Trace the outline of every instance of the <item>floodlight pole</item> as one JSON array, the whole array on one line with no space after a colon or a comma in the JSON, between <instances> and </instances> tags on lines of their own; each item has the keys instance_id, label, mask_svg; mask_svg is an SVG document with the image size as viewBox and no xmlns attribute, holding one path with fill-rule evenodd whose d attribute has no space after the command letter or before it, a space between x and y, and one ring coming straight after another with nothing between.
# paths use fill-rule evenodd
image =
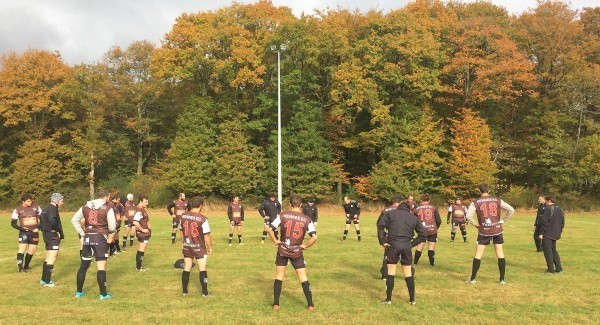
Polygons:
<instances>
[{"instance_id":1,"label":"floodlight pole","mask_svg":"<svg viewBox=\"0 0 600 325\"><path fill-rule=\"evenodd\" d=\"M277 153L278 171L277 175L278 197L278 202L282 203L282 154L281 150L282 146L281 133L281 95L280 60L281 52L286 50L286 44L282 44L278 47L275 45L271 45L271 51L277 51L277 63L278 95L278 111L277 118L278 116L277 129L277 136L278 148Z\"/></svg>"}]
</instances>

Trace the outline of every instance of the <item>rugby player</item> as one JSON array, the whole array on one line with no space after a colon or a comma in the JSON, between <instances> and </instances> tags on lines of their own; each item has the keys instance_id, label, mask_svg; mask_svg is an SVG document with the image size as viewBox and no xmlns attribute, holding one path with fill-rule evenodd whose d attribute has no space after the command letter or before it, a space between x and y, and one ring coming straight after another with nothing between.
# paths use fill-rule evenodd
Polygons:
<instances>
[{"instance_id":1,"label":"rugby player","mask_svg":"<svg viewBox=\"0 0 600 325\"><path fill-rule=\"evenodd\" d=\"M397 195L399 196L395 196L392 200L392 204L389 206L383 209L379 216L377 220L376 225L378 225L380 221L386 212L393 209L398 209L399 206L402 201L402 196ZM384 254L381 269L380 267L381 279L382 280L386 281L387 277L387 254L388 248L387 246L383 246L384 250ZM387 234L385 234L384 239L384 243L388 242L387 241ZM386 231L384 228L384 232Z\"/></svg>"},{"instance_id":2,"label":"rugby player","mask_svg":"<svg viewBox=\"0 0 600 325\"><path fill-rule=\"evenodd\" d=\"M468 243L467 238L467 234L465 224L466 226L466 217L465 219L467 208L462 203L461 197L457 197L452 205L451 204L448 210L447 220L447 224L452 223L451 238L451 242L454 242L455 237L456 233L456 228L459 227L463 238L464 243Z\"/></svg>"},{"instance_id":3,"label":"rugby player","mask_svg":"<svg viewBox=\"0 0 600 325\"><path fill-rule=\"evenodd\" d=\"M430 265L434 267L435 252L435 248L437 240L437 234L439 227L441 224L441 218L436 207L430 204L430 196L427 194L422 195L420 205L415 208L415 213L425 228L427 236L428 248L428 254ZM414 260L414 265L417 265L425 245L425 242L421 242L416 248Z\"/></svg>"},{"instance_id":4,"label":"rugby player","mask_svg":"<svg viewBox=\"0 0 600 325\"><path fill-rule=\"evenodd\" d=\"M133 220L133 224L136 230L136 234L138 241L138 248L136 256L136 270L143 272L147 270L142 265L147 246L151 237L151 225L148 214L146 208L148 205L148 196L140 196L138 199L138 205L137 205Z\"/></svg>"},{"instance_id":5,"label":"rugby player","mask_svg":"<svg viewBox=\"0 0 600 325\"><path fill-rule=\"evenodd\" d=\"M264 244L265 239L270 228L270 224L278 217L281 212L281 204L276 199L276 194L269 194L268 199L264 200L260 206L259 205L258 211L261 216L264 220L264 227L262 237L261 244ZM275 237L278 238L278 233L275 229Z\"/></svg>"},{"instance_id":6,"label":"rugby player","mask_svg":"<svg viewBox=\"0 0 600 325\"><path fill-rule=\"evenodd\" d=\"M133 227L133 218L136 210L136 206L134 202L133 203L134 195L130 193L127 196L127 200L124 204L125 212L125 232L123 235L123 250L125 250L127 242L127 236L129 236L129 247L133 246L134 237L135 233L135 227Z\"/></svg>"},{"instance_id":7,"label":"rugby player","mask_svg":"<svg viewBox=\"0 0 600 325\"><path fill-rule=\"evenodd\" d=\"M344 197L344 202L345 202L343 206L345 211L346 217L346 224L342 240L346 240L349 228L353 222L357 235L358 241L361 241L361 236L359 226L359 220L361 209L359 204L355 200L351 200L348 196Z\"/></svg>"},{"instance_id":8,"label":"rugby player","mask_svg":"<svg viewBox=\"0 0 600 325\"><path fill-rule=\"evenodd\" d=\"M39 217L41 210L39 206L33 204L31 194L26 193L21 196L21 204L13 210L11 221L11 226L19 231L18 242L17 264L19 272L27 272L32 258L36 251L39 240Z\"/></svg>"},{"instance_id":9,"label":"rugby player","mask_svg":"<svg viewBox=\"0 0 600 325\"><path fill-rule=\"evenodd\" d=\"M84 296L83 288L87 271L91 264L92 258L96 258L97 274L97 278L100 294L100 300L112 298L107 291L106 283L107 277L106 273L109 244L115 239L116 221L113 210L108 203L108 192L104 191L100 191L96 200L89 201L76 212L71 221L76 231L83 239L83 246L81 256L81 263L77 275L77 290L75 296L80 297ZM82 229L81 220L84 219L84 226Z\"/></svg>"},{"instance_id":10,"label":"rugby player","mask_svg":"<svg viewBox=\"0 0 600 325\"><path fill-rule=\"evenodd\" d=\"M243 246L242 239L242 228L244 221L244 208L240 201L239 196L235 196L229 204L227 213L229 220L230 224L229 235L229 246L231 246L234 230L237 226L238 240L238 244Z\"/></svg>"},{"instance_id":11,"label":"rugby player","mask_svg":"<svg viewBox=\"0 0 600 325\"><path fill-rule=\"evenodd\" d=\"M116 227L115 240L110 244L109 251L109 256L113 256L115 254L119 254L122 252L119 244L120 232L121 225L125 215L125 211L124 207L121 203L121 197L117 194L113 194L110 198L109 204L114 211L116 222Z\"/></svg>"},{"instance_id":12,"label":"rugby player","mask_svg":"<svg viewBox=\"0 0 600 325\"><path fill-rule=\"evenodd\" d=\"M307 309L312 310L314 306L312 299L311 287L306 274L306 265L303 254L303 251L314 245L317 240L316 230L310 218L302 213L302 201L299 196L294 195L290 198L291 210L282 212L270 225L268 233L270 238L278 247L276 259L276 271L274 285L274 296L273 309L276 310L280 308L280 298L285 271L288 262L292 263L302 287L305 296L307 301ZM275 236L274 232L276 228L281 228L281 238L279 239ZM303 244L304 237L307 233L311 237L307 244Z\"/></svg>"},{"instance_id":13,"label":"rugby player","mask_svg":"<svg viewBox=\"0 0 600 325\"><path fill-rule=\"evenodd\" d=\"M511 206L499 198L489 195L489 188L487 184L482 184L478 186L481 196L470 204L466 215L468 222L478 228L478 236L476 246L476 251L472 267L472 275L466 282L473 284L476 282L476 276L481 264L481 260L486 246L493 242L498 262L499 274L499 284L505 284L505 273L506 263L503 251L503 229L502 225L511 218L515 211ZM507 215L501 219L500 214L501 209L507 211ZM477 215L477 224L472 218Z\"/></svg>"},{"instance_id":14,"label":"rugby player","mask_svg":"<svg viewBox=\"0 0 600 325\"><path fill-rule=\"evenodd\" d=\"M318 209L315 203L315 199L309 199L307 204L303 205L302 212L304 214L310 217L315 227L317 226L318 218Z\"/></svg>"},{"instance_id":15,"label":"rugby player","mask_svg":"<svg viewBox=\"0 0 600 325\"><path fill-rule=\"evenodd\" d=\"M182 273L182 287L184 296L188 295L188 287L190 272L193 266L193 260L196 259L199 271L199 275L202 292L202 296L206 297L209 295L207 283L208 283L207 272L207 263L208 255L212 253L212 243L208 221L206 217L201 212L203 205L204 199L199 196L191 198L190 210L183 213L180 219L182 232L182 240L183 244L182 249L184 260L184 269Z\"/></svg>"},{"instance_id":16,"label":"rugby player","mask_svg":"<svg viewBox=\"0 0 600 325\"><path fill-rule=\"evenodd\" d=\"M40 284L41 284L47 287L52 287L56 284L51 280L51 276L58 253L60 242L64 238L64 234L58 209L63 205L63 196L59 193L53 193L51 197L51 203L44 208L40 216L40 227L46 247L46 258L44 262Z\"/></svg>"},{"instance_id":17,"label":"rugby player","mask_svg":"<svg viewBox=\"0 0 600 325\"><path fill-rule=\"evenodd\" d=\"M538 206L536 218L534 222L534 233L533 237L537 252L542 252L542 241L539 237L540 233L542 220L545 212L546 204L546 200L545 196L539 196L538 198L539 206Z\"/></svg>"},{"instance_id":18,"label":"rugby player","mask_svg":"<svg viewBox=\"0 0 600 325\"><path fill-rule=\"evenodd\" d=\"M185 212L189 211L190 207L189 202L186 200L185 193L179 193L177 199L169 203L166 208L170 216L172 216L172 232L171 236L172 244L175 244L176 233L179 226L180 221L181 217Z\"/></svg>"}]
</instances>

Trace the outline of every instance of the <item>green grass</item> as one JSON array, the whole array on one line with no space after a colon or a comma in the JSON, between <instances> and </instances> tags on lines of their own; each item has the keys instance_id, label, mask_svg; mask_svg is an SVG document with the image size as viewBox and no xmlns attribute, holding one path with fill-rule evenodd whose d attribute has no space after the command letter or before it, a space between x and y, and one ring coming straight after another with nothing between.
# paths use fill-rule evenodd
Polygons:
<instances>
[{"instance_id":1,"label":"green grass","mask_svg":"<svg viewBox=\"0 0 600 325\"><path fill-rule=\"evenodd\" d=\"M470 244L448 243L450 227L443 223L436 254L436 268L428 267L426 253L416 270L416 307L409 306L406 288L401 276L397 277L392 305L380 305L385 293L385 283L378 279L382 250L377 241L375 223L377 213L365 213L361 218L363 241L358 243L352 229L346 242L341 241L345 218L331 215L321 216L318 225L319 242L305 253L316 309L310 312L305 310L305 299L292 267L288 266L281 299L281 310L274 312L271 308L276 246L269 244L259 245L262 225L258 217L252 214L246 218L244 246L227 246L227 219L223 213L208 213L214 242L214 253L208 258L209 289L214 297L201 298L197 268L193 271L190 280L190 295L184 299L181 295L181 271L173 268L173 262L181 256L181 250L170 243L170 219L163 211L154 211L150 214L154 227L153 236L144 263L150 272L138 273L135 269L135 249L130 248L124 253L110 260L108 268L108 289L114 299L99 302L94 263L88 272L85 287L86 297L74 299L76 273L79 265L77 237L69 221L72 213L62 213L67 239L63 242L53 277L58 286L47 289L39 285L44 249L41 244L32 262L33 270L26 274L18 274L15 262L17 247L17 231L10 227L8 212L1 215L5 221L0 224L0 324L40 321L47 323L200 323L238 324L243 323L284 323L295 324L303 322L340 324L397 322L444 323L531 323L594 323L600 319L599 250L595 240L600 218L592 214L568 214L563 238L558 245L565 271L563 275L544 275L545 265L542 253L535 253L532 238L533 214L518 214L505 225L505 251L507 262L507 286L499 285L496 259L492 247L485 252L476 285L466 285L474 252L476 233L473 227L468 227Z\"/></svg>"}]
</instances>

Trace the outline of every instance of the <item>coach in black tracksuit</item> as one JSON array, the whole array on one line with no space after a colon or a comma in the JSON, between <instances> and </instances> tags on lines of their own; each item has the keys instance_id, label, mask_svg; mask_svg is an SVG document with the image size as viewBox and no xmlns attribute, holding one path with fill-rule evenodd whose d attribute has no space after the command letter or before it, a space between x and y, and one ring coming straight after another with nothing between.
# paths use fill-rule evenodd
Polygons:
<instances>
[{"instance_id":1,"label":"coach in black tracksuit","mask_svg":"<svg viewBox=\"0 0 600 325\"><path fill-rule=\"evenodd\" d=\"M538 201L540 204L537 210L537 213L536 218L534 224L534 234L533 236L537 252L541 252L542 250L542 245L541 247L542 242L539 238L541 225L541 221L543 217L545 209L545 205L546 201L544 196L539 196Z\"/></svg>"},{"instance_id":2,"label":"coach in black tracksuit","mask_svg":"<svg viewBox=\"0 0 600 325\"><path fill-rule=\"evenodd\" d=\"M386 283L386 298L383 302L388 304L391 303L391 298L394 285L394 279L397 263L400 262L401 264L409 294L411 304L415 304L415 287L414 278L412 272L412 247L413 247L426 240L426 232L424 227L415 214L410 211L409 205L405 202L401 202L398 209L392 209L384 212L378 223L378 237L380 245L387 247L387 263L388 269ZM397 195L394 199L394 201L402 200L402 195ZM417 232L418 237L413 240L414 232Z\"/></svg>"},{"instance_id":3,"label":"coach in black tracksuit","mask_svg":"<svg viewBox=\"0 0 600 325\"><path fill-rule=\"evenodd\" d=\"M564 227L564 213L563 209L556 205L555 205L555 197L546 197L546 208L541 223L540 235L539 237L542 241L542 246L547 265L546 273L562 273L563 269L560 261L560 257L556 249L556 243L561 237L562 231Z\"/></svg>"}]
</instances>

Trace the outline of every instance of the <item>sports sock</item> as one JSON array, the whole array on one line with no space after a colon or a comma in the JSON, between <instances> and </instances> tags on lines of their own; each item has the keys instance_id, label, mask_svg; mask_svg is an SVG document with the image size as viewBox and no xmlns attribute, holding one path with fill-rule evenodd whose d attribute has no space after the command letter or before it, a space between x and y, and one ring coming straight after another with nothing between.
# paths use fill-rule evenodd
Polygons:
<instances>
[{"instance_id":1,"label":"sports sock","mask_svg":"<svg viewBox=\"0 0 600 325\"><path fill-rule=\"evenodd\" d=\"M135 236L131 235L129 237L129 245L130 247L133 246L134 237Z\"/></svg>"},{"instance_id":2,"label":"sports sock","mask_svg":"<svg viewBox=\"0 0 600 325\"><path fill-rule=\"evenodd\" d=\"M274 305L279 305L279 299L281 294L282 288L282 280L277 280L277 278L274 282Z\"/></svg>"},{"instance_id":3,"label":"sports sock","mask_svg":"<svg viewBox=\"0 0 600 325\"><path fill-rule=\"evenodd\" d=\"M113 256L115 251L116 251L116 248L114 243L110 243L109 246L109 256Z\"/></svg>"},{"instance_id":4,"label":"sports sock","mask_svg":"<svg viewBox=\"0 0 600 325\"><path fill-rule=\"evenodd\" d=\"M465 242L467 241L467 235L466 228L464 227L462 227L460 228L464 243Z\"/></svg>"},{"instance_id":5,"label":"sports sock","mask_svg":"<svg viewBox=\"0 0 600 325\"><path fill-rule=\"evenodd\" d=\"M100 292L100 293L102 296L106 296L107 295L106 282L106 271L104 270L98 270L97 273L97 280Z\"/></svg>"},{"instance_id":6,"label":"sports sock","mask_svg":"<svg viewBox=\"0 0 600 325\"><path fill-rule=\"evenodd\" d=\"M238 243L242 243L242 235L238 235Z\"/></svg>"},{"instance_id":7,"label":"sports sock","mask_svg":"<svg viewBox=\"0 0 600 325\"><path fill-rule=\"evenodd\" d=\"M356 233L357 233L357 237L360 242L361 239L361 235L360 230L357 230Z\"/></svg>"},{"instance_id":8,"label":"sports sock","mask_svg":"<svg viewBox=\"0 0 600 325\"><path fill-rule=\"evenodd\" d=\"M472 281L475 280L477 273L479 269L481 263L481 259L474 258L473 260L472 271L471 279Z\"/></svg>"},{"instance_id":9,"label":"sports sock","mask_svg":"<svg viewBox=\"0 0 600 325\"><path fill-rule=\"evenodd\" d=\"M506 262L505 258L498 258L498 265L500 276L499 281L504 281L505 277L505 272Z\"/></svg>"},{"instance_id":10,"label":"sports sock","mask_svg":"<svg viewBox=\"0 0 600 325\"><path fill-rule=\"evenodd\" d=\"M276 239L278 240L279 238L279 234L278 230L274 230L274 234Z\"/></svg>"},{"instance_id":11,"label":"sports sock","mask_svg":"<svg viewBox=\"0 0 600 325\"><path fill-rule=\"evenodd\" d=\"M265 231L263 231L262 240L266 240L265 239L267 235L267 232Z\"/></svg>"},{"instance_id":12,"label":"sports sock","mask_svg":"<svg viewBox=\"0 0 600 325\"><path fill-rule=\"evenodd\" d=\"M386 281L386 299L387 301L391 301L392 293L393 292L395 279L394 275L389 275L388 273Z\"/></svg>"},{"instance_id":13,"label":"sports sock","mask_svg":"<svg viewBox=\"0 0 600 325\"><path fill-rule=\"evenodd\" d=\"M28 269L29 267L29 265L33 256L33 254L31 255L27 253L25 255L24 269Z\"/></svg>"},{"instance_id":14,"label":"sports sock","mask_svg":"<svg viewBox=\"0 0 600 325\"><path fill-rule=\"evenodd\" d=\"M121 252L121 250L120 245L118 240L116 241L115 242L117 252Z\"/></svg>"},{"instance_id":15,"label":"sports sock","mask_svg":"<svg viewBox=\"0 0 600 325\"><path fill-rule=\"evenodd\" d=\"M409 298L411 302L415 301L415 286L414 277L412 276L408 277L406 277L405 280L409 294Z\"/></svg>"},{"instance_id":16,"label":"sports sock","mask_svg":"<svg viewBox=\"0 0 600 325\"><path fill-rule=\"evenodd\" d=\"M312 299L312 294L310 285L309 281L306 281L301 283L303 290L305 296L307 301L307 306L314 306Z\"/></svg>"},{"instance_id":17,"label":"sports sock","mask_svg":"<svg viewBox=\"0 0 600 325\"><path fill-rule=\"evenodd\" d=\"M175 242L176 234L174 231L171 235L171 240L173 245Z\"/></svg>"},{"instance_id":18,"label":"sports sock","mask_svg":"<svg viewBox=\"0 0 600 325\"><path fill-rule=\"evenodd\" d=\"M21 272L23 268L23 264L24 254L22 253L18 253L17 256L17 263L19 272Z\"/></svg>"},{"instance_id":19,"label":"sports sock","mask_svg":"<svg viewBox=\"0 0 600 325\"><path fill-rule=\"evenodd\" d=\"M456 233L457 232L453 231L451 233L451 240L454 241Z\"/></svg>"},{"instance_id":20,"label":"sports sock","mask_svg":"<svg viewBox=\"0 0 600 325\"><path fill-rule=\"evenodd\" d=\"M228 241L229 245L230 244L232 243L233 235L234 234L229 234Z\"/></svg>"},{"instance_id":21,"label":"sports sock","mask_svg":"<svg viewBox=\"0 0 600 325\"><path fill-rule=\"evenodd\" d=\"M414 260L413 264L416 265L417 265L422 253L421 251L416 250L415 253Z\"/></svg>"},{"instance_id":22,"label":"sports sock","mask_svg":"<svg viewBox=\"0 0 600 325\"><path fill-rule=\"evenodd\" d=\"M348 230L346 230L344 231L343 240L345 240L347 238Z\"/></svg>"},{"instance_id":23,"label":"sports sock","mask_svg":"<svg viewBox=\"0 0 600 325\"><path fill-rule=\"evenodd\" d=\"M199 277L203 295L208 295L208 284L207 271L200 271Z\"/></svg>"},{"instance_id":24,"label":"sports sock","mask_svg":"<svg viewBox=\"0 0 600 325\"><path fill-rule=\"evenodd\" d=\"M428 255L429 261L431 266L434 266L435 251L433 250L428 250Z\"/></svg>"},{"instance_id":25,"label":"sports sock","mask_svg":"<svg viewBox=\"0 0 600 325\"><path fill-rule=\"evenodd\" d=\"M182 289L184 294L187 294L188 292L188 285L189 281L190 273L189 271L183 271L182 274Z\"/></svg>"},{"instance_id":26,"label":"sports sock","mask_svg":"<svg viewBox=\"0 0 600 325\"><path fill-rule=\"evenodd\" d=\"M46 283L50 283L51 279L51 274L53 269L53 265L49 264L47 264L43 266L42 281Z\"/></svg>"},{"instance_id":27,"label":"sports sock","mask_svg":"<svg viewBox=\"0 0 600 325\"><path fill-rule=\"evenodd\" d=\"M146 253L139 251L137 251L136 258L136 267L138 270L141 269L142 265L142 262L144 258L144 254Z\"/></svg>"},{"instance_id":28,"label":"sports sock","mask_svg":"<svg viewBox=\"0 0 600 325\"><path fill-rule=\"evenodd\" d=\"M83 286L85 281L86 273L91 263L91 260L82 260L81 263L80 267L77 274L77 292L83 292Z\"/></svg>"},{"instance_id":29,"label":"sports sock","mask_svg":"<svg viewBox=\"0 0 600 325\"><path fill-rule=\"evenodd\" d=\"M124 249L126 247L127 239L127 235L124 235L122 238L123 244Z\"/></svg>"}]
</instances>

